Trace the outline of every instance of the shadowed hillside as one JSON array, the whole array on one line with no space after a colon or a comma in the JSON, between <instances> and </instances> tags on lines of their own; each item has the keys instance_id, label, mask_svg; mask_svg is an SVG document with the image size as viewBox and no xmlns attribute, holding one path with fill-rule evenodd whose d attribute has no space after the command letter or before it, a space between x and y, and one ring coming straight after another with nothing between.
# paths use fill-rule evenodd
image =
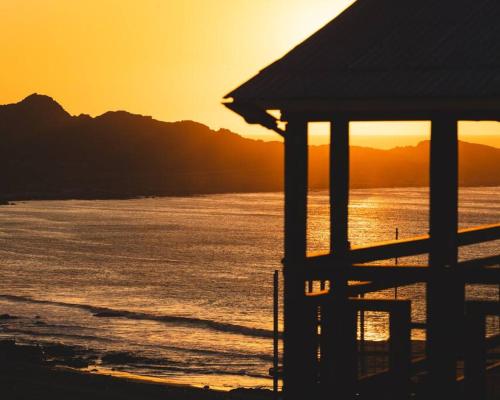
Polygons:
<instances>
[{"instance_id":1,"label":"shadowed hillside","mask_svg":"<svg viewBox=\"0 0 500 400\"><path fill-rule=\"evenodd\" d=\"M44 198L95 198L256 191L274 191L282 189L283 163L283 145L278 142L266 142L248 139L226 130L212 131L207 126L191 121L169 123L121 111L109 112L95 118L85 115L71 116L56 102L48 96L31 95L19 103L0 106L0 166L3 176L1 197L11 199ZM418 146L381 150L359 147L351 147L352 187L375 187L420 186L429 184L427 175L429 142L422 142ZM460 183L467 186L484 185L500 185L500 149L467 143L460 143ZM310 151L312 188L326 188L328 181L328 148L324 146L313 146Z\"/></svg>"}]
</instances>

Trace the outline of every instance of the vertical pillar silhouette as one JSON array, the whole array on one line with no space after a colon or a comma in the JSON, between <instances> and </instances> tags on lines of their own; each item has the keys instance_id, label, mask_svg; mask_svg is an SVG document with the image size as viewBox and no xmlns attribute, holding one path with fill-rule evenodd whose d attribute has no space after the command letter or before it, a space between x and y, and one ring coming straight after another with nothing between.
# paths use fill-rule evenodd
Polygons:
<instances>
[{"instance_id":1,"label":"vertical pillar silhouette","mask_svg":"<svg viewBox=\"0 0 500 400\"><path fill-rule=\"evenodd\" d=\"M349 303L347 273L349 266L348 253L349 249L348 234L349 164L349 121L345 118L340 117L331 122L330 169L330 224L331 236L330 251L334 256L334 263L331 267L336 269L335 279L330 282L330 292L322 308L321 316L322 320L321 343L321 375L322 389L325 397L330 393L335 393L341 398L346 398L352 394L357 376L356 349L356 315L354 309Z\"/></svg>"},{"instance_id":2,"label":"vertical pillar silhouette","mask_svg":"<svg viewBox=\"0 0 500 400\"><path fill-rule=\"evenodd\" d=\"M476 304L468 304L467 314L465 318L464 328L466 345L464 350L465 396L465 400L483 400L487 398L487 393L486 389L487 381L486 370L487 362L486 329L486 316Z\"/></svg>"},{"instance_id":3,"label":"vertical pillar silhouette","mask_svg":"<svg viewBox=\"0 0 500 400\"><path fill-rule=\"evenodd\" d=\"M431 274L427 286L427 353L429 369L429 387L436 396L451 396L456 389L457 351L464 311L464 285L457 266L458 190L458 151L457 120L452 116L440 116L432 120L430 155L430 241L429 264Z\"/></svg>"},{"instance_id":4,"label":"vertical pillar silhouette","mask_svg":"<svg viewBox=\"0 0 500 400\"><path fill-rule=\"evenodd\" d=\"M309 398L314 390L317 379L317 353L316 349L317 319L315 313L310 310L305 295L305 285L303 271L306 253L307 193L308 146L307 135L307 121L303 118L293 115L289 116L285 138L285 248L284 271L284 325L283 384L286 400Z\"/></svg>"},{"instance_id":5,"label":"vertical pillar silhouette","mask_svg":"<svg viewBox=\"0 0 500 400\"><path fill-rule=\"evenodd\" d=\"M393 378L392 398L397 400L408 398L409 394L411 371L411 301L398 300L392 308L389 318L389 332L390 336L389 343L389 367Z\"/></svg>"}]
</instances>

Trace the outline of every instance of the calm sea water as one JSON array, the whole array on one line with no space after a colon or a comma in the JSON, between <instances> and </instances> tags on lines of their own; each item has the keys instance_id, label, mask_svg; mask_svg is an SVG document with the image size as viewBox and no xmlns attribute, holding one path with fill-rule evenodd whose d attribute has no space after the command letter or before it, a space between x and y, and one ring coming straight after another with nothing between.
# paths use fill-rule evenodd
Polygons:
<instances>
[{"instance_id":1,"label":"calm sea water","mask_svg":"<svg viewBox=\"0 0 500 400\"><path fill-rule=\"evenodd\" d=\"M283 196L277 193L215 195L179 198L155 198L113 201L31 201L0 207L0 314L7 313L21 317L0 323L0 336L28 343L58 343L85 348L97 356L96 364L117 370L186 383L223 388L243 386L271 386L267 373L272 361L272 273L279 268L282 256ZM392 239L398 226L401 238L424 234L428 231L427 215L428 193L424 188L352 190L350 209L350 240L353 245ZM499 222L500 218L500 188L464 188L460 193L460 223L462 227ZM328 245L328 203L325 191L310 194L309 247L311 251L326 250ZM414 298L413 317L416 321L423 319L423 287L415 285L398 290L399 298ZM382 314L369 315L366 335L368 339L379 340L386 338L387 320ZM461 259L498 252L497 242L461 248ZM472 298L497 298L498 287L468 287L468 296ZM391 290L372 295L378 297L394 296ZM415 257L412 262L425 263L425 258ZM424 333L415 331L415 338L421 338Z\"/></svg>"}]
</instances>

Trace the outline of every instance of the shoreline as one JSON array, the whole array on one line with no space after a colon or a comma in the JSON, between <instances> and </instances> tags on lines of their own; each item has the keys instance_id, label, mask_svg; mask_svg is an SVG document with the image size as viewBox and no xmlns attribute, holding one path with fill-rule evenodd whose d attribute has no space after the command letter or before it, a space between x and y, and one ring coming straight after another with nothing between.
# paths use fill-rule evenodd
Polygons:
<instances>
[{"instance_id":1,"label":"shoreline","mask_svg":"<svg viewBox=\"0 0 500 400\"><path fill-rule=\"evenodd\" d=\"M20 345L11 340L1 340L0 345L0 393L3 399L28 399L33 398L57 400L70 398L75 400L84 399L165 399L188 400L194 399L207 400L215 399L232 400L271 399L272 391L257 389L234 389L225 391L211 387L202 388L187 384L172 382L167 379L140 376L129 373L113 371L105 369L92 370L90 366L88 370L50 363L44 356L39 346L29 345Z\"/></svg>"},{"instance_id":2,"label":"shoreline","mask_svg":"<svg viewBox=\"0 0 500 400\"><path fill-rule=\"evenodd\" d=\"M161 193L137 194L113 194L109 193L93 194L88 193L67 195L58 194L36 193L32 193L28 195L19 194L5 195L0 195L0 206L15 205L15 202L42 201L68 201L75 200L88 201L111 200L132 200L143 199L166 198L193 197L217 195L264 193L282 193L283 190L263 190L257 191L253 190L243 191L225 191L203 192L195 192ZM428 186L403 185L401 186L367 186L351 187L350 190L364 190L395 189L417 189L428 188ZM477 188L496 188L500 185L460 185L459 187L468 189ZM328 188L310 188L310 192L320 192L328 190Z\"/></svg>"},{"instance_id":3,"label":"shoreline","mask_svg":"<svg viewBox=\"0 0 500 400\"><path fill-rule=\"evenodd\" d=\"M33 370L36 376L43 376L56 386L75 379L87 380L91 386L102 381L119 386L119 390L125 385L132 384L147 387L152 386L162 388L161 390L178 390L196 394L196 399L202 393L212 392L216 393L224 399L232 399L234 395L238 393L238 399L253 399L257 395L263 399L271 398L273 394L271 390L257 387L243 387L196 383L196 376L174 377L160 377L125 371L127 364L118 364L105 366L95 362L96 358L89 357L70 346L59 344L46 345L42 344L23 344L14 339L2 339L0 343L0 379L5 385L5 379L16 381L22 380L29 376ZM363 364L360 368L361 375L374 373L387 368L388 341L367 341L364 348L365 356ZM421 357L424 352L425 342L418 340L412 340L412 349L413 357ZM26 383L29 387L32 383L31 378ZM189 399L192 397L179 397L179 399Z\"/></svg>"},{"instance_id":4,"label":"shoreline","mask_svg":"<svg viewBox=\"0 0 500 400\"><path fill-rule=\"evenodd\" d=\"M17 338L15 334L8 335L2 334L0 338L0 365L16 364L18 362L29 363L41 366L98 376L106 376L121 379L131 380L135 382L150 384L160 384L170 386L189 387L197 389L211 389L223 392L230 392L236 390L256 390L269 391L271 384L263 384L260 378L254 381L251 376L227 374L215 371L202 373L194 371L173 371L163 374L152 366L148 367L147 361L137 364L133 355L125 352L115 352L79 345L64 344L56 341L32 340L27 341ZM0 335L2 331L2 323L20 318L9 314L1 314L0 319Z\"/></svg>"}]
</instances>

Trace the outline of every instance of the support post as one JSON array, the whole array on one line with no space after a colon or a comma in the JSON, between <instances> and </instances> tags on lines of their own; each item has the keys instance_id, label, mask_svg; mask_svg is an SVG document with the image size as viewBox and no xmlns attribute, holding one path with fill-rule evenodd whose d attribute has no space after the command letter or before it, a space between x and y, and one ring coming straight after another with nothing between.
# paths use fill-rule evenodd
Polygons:
<instances>
[{"instance_id":1,"label":"support post","mask_svg":"<svg viewBox=\"0 0 500 400\"><path fill-rule=\"evenodd\" d=\"M458 194L458 150L457 121L451 116L440 116L432 120L430 155L430 250L429 254L430 278L427 285L427 339L426 348L429 370L429 388L437 399L453 396L456 391L456 379L459 339L463 324L465 289L457 263Z\"/></svg>"},{"instance_id":2,"label":"support post","mask_svg":"<svg viewBox=\"0 0 500 400\"><path fill-rule=\"evenodd\" d=\"M394 386L392 397L394 399L402 399L409 398L411 355L411 305L410 301L398 301L389 316L390 332L389 347L389 368L393 377L392 381Z\"/></svg>"},{"instance_id":3,"label":"support post","mask_svg":"<svg viewBox=\"0 0 500 400\"><path fill-rule=\"evenodd\" d=\"M340 117L331 122L330 173L330 223L331 235L330 253L336 253L338 262L332 267L341 271L334 280L330 281L330 291L328 299L322 307L321 314L322 321L321 342L321 377L322 391L325 397L330 396L334 393L340 398L350 398L353 394L357 378L356 341L356 312L348 300L348 288L347 273L349 266L348 255L349 251L348 232L349 163L349 122L346 118Z\"/></svg>"},{"instance_id":4,"label":"support post","mask_svg":"<svg viewBox=\"0 0 500 400\"><path fill-rule=\"evenodd\" d=\"M486 336L486 316L480 312L479 308L470 307L466 316L465 329L465 338L466 346L464 354L464 366L465 400L486 400L486 364L487 352L485 336Z\"/></svg>"},{"instance_id":5,"label":"support post","mask_svg":"<svg viewBox=\"0 0 500 400\"><path fill-rule=\"evenodd\" d=\"M317 380L317 316L306 301L305 292L305 283L302 272L306 255L307 192L308 186L307 175L308 159L307 120L299 116L287 115L288 122L285 137L285 247L284 270L284 287L283 386L285 400L301 400L310 397L315 388Z\"/></svg>"},{"instance_id":6,"label":"support post","mask_svg":"<svg viewBox=\"0 0 500 400\"><path fill-rule=\"evenodd\" d=\"M273 277L273 387L274 399L278 400L279 396L278 390L279 376L279 271L275 270Z\"/></svg>"}]
</instances>

